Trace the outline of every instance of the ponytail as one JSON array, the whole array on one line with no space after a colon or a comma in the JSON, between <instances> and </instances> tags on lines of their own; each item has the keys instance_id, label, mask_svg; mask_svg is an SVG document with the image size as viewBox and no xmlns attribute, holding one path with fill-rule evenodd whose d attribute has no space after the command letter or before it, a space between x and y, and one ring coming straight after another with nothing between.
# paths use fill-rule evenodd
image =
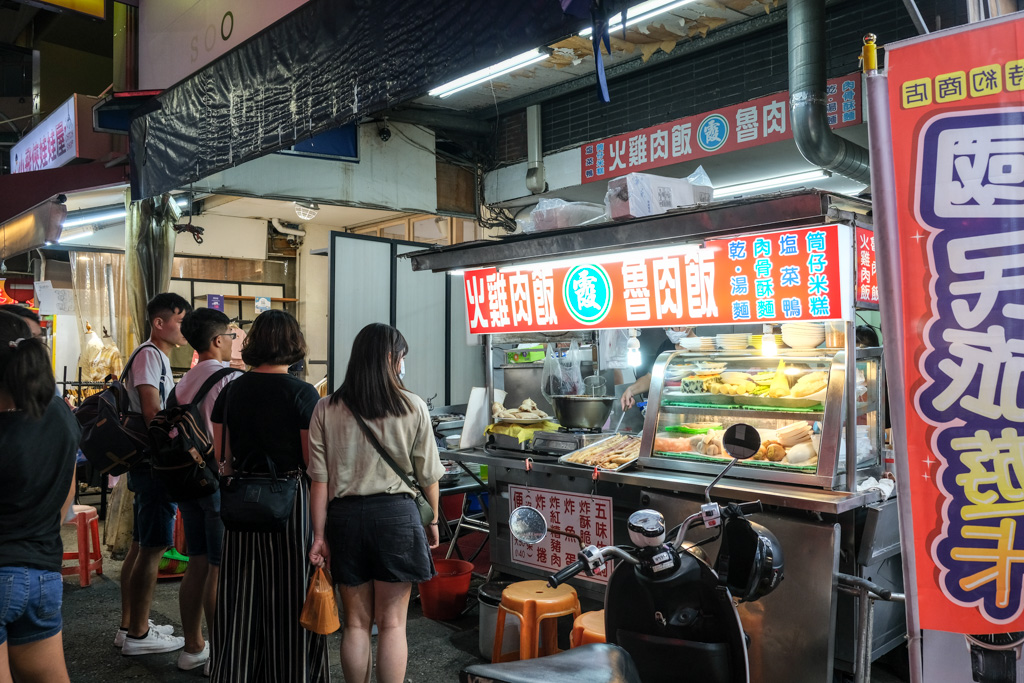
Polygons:
<instances>
[{"instance_id":1,"label":"ponytail","mask_svg":"<svg viewBox=\"0 0 1024 683\"><path fill-rule=\"evenodd\" d=\"M46 346L42 341L31 336L28 326L22 319L9 313L0 312L0 392L6 393L13 401L16 408L25 411L33 420L41 417L55 394L56 387Z\"/></svg>"}]
</instances>

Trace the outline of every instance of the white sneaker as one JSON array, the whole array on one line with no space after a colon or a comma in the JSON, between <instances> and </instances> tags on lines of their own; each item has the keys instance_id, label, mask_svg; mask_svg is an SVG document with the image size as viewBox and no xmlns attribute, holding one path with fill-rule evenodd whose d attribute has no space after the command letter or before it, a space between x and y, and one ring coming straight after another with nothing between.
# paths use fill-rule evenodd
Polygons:
<instances>
[{"instance_id":1,"label":"white sneaker","mask_svg":"<svg viewBox=\"0 0 1024 683\"><path fill-rule=\"evenodd\" d=\"M208 658L205 663L204 667L203 672L204 677L211 677L211 664L212 660Z\"/></svg>"},{"instance_id":2,"label":"white sneaker","mask_svg":"<svg viewBox=\"0 0 1024 683\"><path fill-rule=\"evenodd\" d=\"M138 639L126 638L121 653L126 656L170 652L180 649L184 647L184 638L169 635L150 629L145 638Z\"/></svg>"},{"instance_id":3,"label":"white sneaker","mask_svg":"<svg viewBox=\"0 0 1024 683\"><path fill-rule=\"evenodd\" d=\"M148 620L148 625L150 630L154 630L159 633L172 636L174 628L172 625L156 625L152 620ZM119 628L115 636L114 643L115 647L120 648L122 647L127 636L127 628Z\"/></svg>"},{"instance_id":4,"label":"white sneaker","mask_svg":"<svg viewBox=\"0 0 1024 683\"><path fill-rule=\"evenodd\" d=\"M191 670L208 664L210 653L209 642L205 642L204 649L196 653L191 653L183 651L179 654L177 662L177 667L182 670Z\"/></svg>"}]
</instances>

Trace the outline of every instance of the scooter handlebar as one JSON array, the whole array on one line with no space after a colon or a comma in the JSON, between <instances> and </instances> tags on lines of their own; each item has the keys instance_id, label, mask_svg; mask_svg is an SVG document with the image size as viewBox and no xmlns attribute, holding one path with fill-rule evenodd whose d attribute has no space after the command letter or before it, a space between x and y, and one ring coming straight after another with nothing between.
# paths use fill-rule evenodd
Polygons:
<instances>
[{"instance_id":1,"label":"scooter handlebar","mask_svg":"<svg viewBox=\"0 0 1024 683\"><path fill-rule=\"evenodd\" d=\"M561 584L579 573L585 569L586 564L583 560L579 560L567 566L547 579L547 585L552 588L556 588Z\"/></svg>"},{"instance_id":2,"label":"scooter handlebar","mask_svg":"<svg viewBox=\"0 0 1024 683\"><path fill-rule=\"evenodd\" d=\"M745 516L762 512L763 510L763 506L760 500L752 501L753 502L735 504L736 507L739 513Z\"/></svg>"}]
</instances>

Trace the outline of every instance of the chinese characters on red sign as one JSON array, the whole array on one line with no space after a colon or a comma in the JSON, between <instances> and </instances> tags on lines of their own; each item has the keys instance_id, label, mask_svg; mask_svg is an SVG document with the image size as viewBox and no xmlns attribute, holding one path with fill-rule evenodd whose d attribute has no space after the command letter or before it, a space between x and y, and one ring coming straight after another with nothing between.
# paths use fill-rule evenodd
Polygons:
<instances>
[{"instance_id":1,"label":"chinese characters on red sign","mask_svg":"<svg viewBox=\"0 0 1024 683\"><path fill-rule=\"evenodd\" d=\"M1021 20L992 23L892 48L887 54L895 176L908 181L897 183L907 418L907 453L911 490L920 620L923 628L961 633L998 633L1024 630L1024 400L1024 274L1024 75L1021 59Z\"/></svg>"},{"instance_id":2,"label":"chinese characters on red sign","mask_svg":"<svg viewBox=\"0 0 1024 683\"><path fill-rule=\"evenodd\" d=\"M591 496L546 489L509 485L508 490L512 509L524 505L534 507L542 513L550 527L572 534L579 534L585 546L592 544L600 547L612 545L612 498L603 496ZM571 537L549 532L541 542L536 544L525 544L510 536L512 561L554 573L577 561L578 544ZM605 583L610 575L612 563L608 563L591 578L582 573L578 577Z\"/></svg>"},{"instance_id":3,"label":"chinese characters on red sign","mask_svg":"<svg viewBox=\"0 0 1024 683\"><path fill-rule=\"evenodd\" d=\"M581 149L581 176L584 183L593 182L756 146L791 139L792 135L789 120L788 92L782 92L744 103L680 119L583 145ZM839 128L861 123L860 98L860 74L852 74L846 77L832 79L827 82L827 110L830 127Z\"/></svg>"},{"instance_id":4,"label":"chinese characters on red sign","mask_svg":"<svg viewBox=\"0 0 1024 683\"><path fill-rule=\"evenodd\" d=\"M689 245L581 261L530 265L499 270L492 268L465 272L467 311L471 333L544 331L769 322L806 319L842 319L853 278L848 259L850 232L846 226L831 225L707 241L704 245Z\"/></svg>"},{"instance_id":5,"label":"chinese characters on red sign","mask_svg":"<svg viewBox=\"0 0 1024 683\"><path fill-rule=\"evenodd\" d=\"M877 266L874 231L858 226L856 230L856 264L857 278L855 292L857 304L865 304L878 305Z\"/></svg>"}]
</instances>

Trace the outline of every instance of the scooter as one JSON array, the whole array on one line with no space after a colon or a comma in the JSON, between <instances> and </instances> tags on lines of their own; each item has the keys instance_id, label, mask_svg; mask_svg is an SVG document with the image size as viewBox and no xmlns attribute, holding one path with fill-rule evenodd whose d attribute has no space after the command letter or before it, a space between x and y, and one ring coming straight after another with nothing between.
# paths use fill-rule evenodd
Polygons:
<instances>
[{"instance_id":1,"label":"scooter","mask_svg":"<svg viewBox=\"0 0 1024 683\"><path fill-rule=\"evenodd\" d=\"M461 683L650 683L693 681L701 683L749 683L748 640L743 631L735 601L755 601L773 591L783 579L783 553L773 533L746 518L762 509L760 501L723 506L711 500L712 489L738 461L754 456L760 445L759 433L750 425L736 424L724 432L723 447L733 459L705 491L705 502L699 511L681 522L672 542L667 542L664 515L654 510L640 510L629 516L628 529L633 546L586 547L579 550L577 561L548 578L548 585L554 588L583 571L590 576L610 559L619 561L609 580L605 600L605 644L587 645L549 656L511 663L471 665L459 673ZM556 533L537 509L522 506L512 511L509 522L511 534L524 543L539 543L549 531ZM722 542L713 567L697 544L687 542L688 533L696 526L718 530Z\"/></svg>"}]
</instances>

